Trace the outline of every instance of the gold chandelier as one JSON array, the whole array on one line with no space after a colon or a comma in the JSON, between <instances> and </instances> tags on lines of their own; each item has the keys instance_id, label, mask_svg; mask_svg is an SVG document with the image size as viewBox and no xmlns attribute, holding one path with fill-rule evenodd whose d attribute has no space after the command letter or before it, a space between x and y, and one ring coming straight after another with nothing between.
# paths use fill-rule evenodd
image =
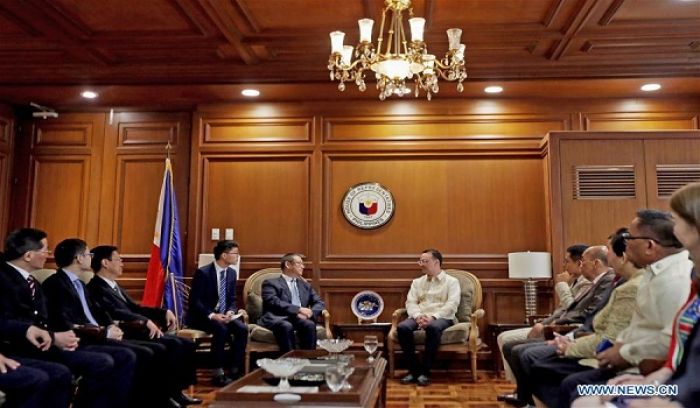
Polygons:
<instances>
[{"instance_id":1,"label":"gold chandelier","mask_svg":"<svg viewBox=\"0 0 700 408\"><path fill-rule=\"evenodd\" d=\"M452 28L447 30L449 49L442 59L437 59L434 54L429 54L423 38L425 19L413 16L410 0L385 0L377 47L372 44L372 31L374 20L365 18L358 20L360 35L360 41L356 47L343 44L345 33L336 31L330 33L331 45L331 53L328 65L331 81L339 80L338 89L344 92L347 82L354 81L360 91L366 91L365 76L368 69L375 73L380 101L394 95L401 97L412 92L405 82L415 80L414 94L418 97L421 89L425 92L428 100L439 91L438 77L448 81L457 81L457 92L463 92L463 82L467 76L464 63L465 45L460 43L462 29ZM410 17L408 21L411 29L411 42L407 44L403 23L403 11L407 9ZM386 45L383 50L385 20L389 10L393 13L388 28Z\"/></svg>"}]
</instances>

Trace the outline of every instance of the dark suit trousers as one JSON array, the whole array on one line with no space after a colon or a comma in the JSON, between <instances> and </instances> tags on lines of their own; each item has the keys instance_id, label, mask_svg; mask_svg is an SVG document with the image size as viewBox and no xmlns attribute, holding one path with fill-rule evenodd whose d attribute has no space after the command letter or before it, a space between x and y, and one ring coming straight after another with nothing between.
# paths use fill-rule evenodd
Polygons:
<instances>
[{"instance_id":1,"label":"dark suit trousers","mask_svg":"<svg viewBox=\"0 0 700 408\"><path fill-rule=\"evenodd\" d=\"M54 360L68 366L75 376L80 377L77 395L72 406L76 408L89 407L122 407L127 405L132 383L136 361L136 356L132 351L123 348L97 345L85 345L74 351L55 350Z\"/></svg>"},{"instance_id":2,"label":"dark suit trousers","mask_svg":"<svg viewBox=\"0 0 700 408\"><path fill-rule=\"evenodd\" d=\"M517 391L518 399L523 402L532 402L533 387L532 386L532 372L533 364L548 357L557 358L556 346L550 345L540 341L536 342L517 344L510 348L510 355L513 360L518 359L517 363L511 366L517 382Z\"/></svg>"},{"instance_id":3,"label":"dark suit trousers","mask_svg":"<svg viewBox=\"0 0 700 408\"><path fill-rule=\"evenodd\" d=\"M416 376L422 374L429 375L441 341L442 332L453 324L453 320L441 319L435 319L424 329L426 335L424 356L422 368L418 363L417 357L415 353L415 346L414 333L418 328L417 322L412 318L408 318L401 322L397 327L397 333L399 342L401 346L404 360L411 373Z\"/></svg>"},{"instance_id":4,"label":"dark suit trousers","mask_svg":"<svg viewBox=\"0 0 700 408\"><path fill-rule=\"evenodd\" d=\"M20 407L29 408L41 408L48 407L65 408L69 406L72 387L72 375L68 367L58 364L39 360L10 356L22 365L14 370L9 370L4 374L0 374L0 390L6 393L6 401L3 407L8 408Z\"/></svg>"},{"instance_id":5,"label":"dark suit trousers","mask_svg":"<svg viewBox=\"0 0 700 408\"><path fill-rule=\"evenodd\" d=\"M578 393L577 386L584 384L604 384L610 379L616 376L617 372L613 370L592 369L590 367L588 370L569 375L563 380L559 388L558 406L560 407L569 408L574 400L580 396Z\"/></svg>"},{"instance_id":6,"label":"dark suit trousers","mask_svg":"<svg viewBox=\"0 0 700 408\"><path fill-rule=\"evenodd\" d=\"M233 374L238 373L243 373L242 364L243 366L248 337L248 328L241 320L235 319L228 323L224 324L211 320L206 320L205 324L194 327L212 334L211 351L215 367L222 368L228 366ZM226 342L230 344L230 356L228 359L225 352Z\"/></svg>"},{"instance_id":7,"label":"dark suit trousers","mask_svg":"<svg viewBox=\"0 0 700 408\"><path fill-rule=\"evenodd\" d=\"M296 316L288 320L280 319L273 323L269 328L275 336L276 340L281 352L285 353L295 348L296 342L295 331L299 338L299 348L305 350L314 350L316 347L316 322L310 319L300 319Z\"/></svg>"},{"instance_id":8,"label":"dark suit trousers","mask_svg":"<svg viewBox=\"0 0 700 408\"><path fill-rule=\"evenodd\" d=\"M163 335L161 338L153 340L155 343L162 344L165 348L165 373L171 373L167 377L172 379L170 386L171 395L197 382L196 375L195 358L196 344L189 340L175 336L169 335Z\"/></svg>"},{"instance_id":9,"label":"dark suit trousers","mask_svg":"<svg viewBox=\"0 0 700 408\"><path fill-rule=\"evenodd\" d=\"M526 400L531 398L531 393L528 389L524 389L522 393L521 393L520 388L521 384L526 384L521 380L526 377L521 364L520 353L526 350L531 345L543 345L543 339L523 339L525 340L520 340L504 343L502 349L503 357L508 363L516 379L518 386L517 393L521 402L526 403L530 401ZM521 398L521 394L522 394L526 399Z\"/></svg>"}]
</instances>

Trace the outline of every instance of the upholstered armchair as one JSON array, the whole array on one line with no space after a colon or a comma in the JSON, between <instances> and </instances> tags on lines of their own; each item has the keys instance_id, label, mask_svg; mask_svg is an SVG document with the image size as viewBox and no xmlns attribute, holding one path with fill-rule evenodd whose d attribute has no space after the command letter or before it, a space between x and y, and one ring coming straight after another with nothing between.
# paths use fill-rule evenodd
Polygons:
<instances>
[{"instance_id":1,"label":"upholstered armchair","mask_svg":"<svg viewBox=\"0 0 700 408\"><path fill-rule=\"evenodd\" d=\"M249 338L245 356L245 364L246 374L250 370L250 353L275 352L279 351L273 332L257 324L258 319L261 317L263 308L261 295L263 282L268 279L278 277L281 273L280 268L266 268L258 271L251 275L246 281L243 292L245 307L247 313L249 330ZM316 326L318 339L332 338L332 333L330 329L330 313L326 310L322 310L323 321Z\"/></svg>"},{"instance_id":2,"label":"upholstered armchair","mask_svg":"<svg viewBox=\"0 0 700 408\"><path fill-rule=\"evenodd\" d=\"M458 322L447 329L443 333L439 353L448 352L467 355L471 363L472 381L477 382L477 353L482 344L479 334L478 322L486 313L481 309L483 297L481 284L477 277L466 271L450 269L445 272L459 280L460 286L460 301L456 315ZM401 349L398 342L397 325L408 316L406 308L396 309L392 316L392 325L389 335L387 348L389 363L389 375L393 378L395 369L395 353ZM414 336L416 344L416 350L423 351L425 342L425 331L414 331Z\"/></svg>"}]
</instances>

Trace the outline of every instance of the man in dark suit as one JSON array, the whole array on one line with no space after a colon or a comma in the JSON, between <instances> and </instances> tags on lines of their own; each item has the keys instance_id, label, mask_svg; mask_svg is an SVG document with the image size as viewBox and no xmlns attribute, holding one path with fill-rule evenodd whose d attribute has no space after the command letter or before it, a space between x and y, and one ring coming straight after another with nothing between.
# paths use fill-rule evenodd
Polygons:
<instances>
[{"instance_id":1,"label":"man in dark suit","mask_svg":"<svg viewBox=\"0 0 700 408\"><path fill-rule=\"evenodd\" d=\"M299 337L299 349L313 350L316 346L316 321L326 306L309 283L302 278L304 268L304 264L300 255L295 253L288 253L282 257L280 264L282 275L277 278L272 278L263 282L262 289L263 311L259 324L271 330L274 334L280 349L284 353L296 347L295 330Z\"/></svg>"},{"instance_id":2,"label":"man in dark suit","mask_svg":"<svg viewBox=\"0 0 700 408\"><path fill-rule=\"evenodd\" d=\"M169 391L169 395L182 405L197 404L202 403L201 399L193 398L182 393L183 388L196 383L196 371L194 363L194 358L196 346L192 341L175 336L163 334L160 326L175 329L177 322L173 312L167 309L142 306L138 305L119 285L116 281L123 273L123 263L117 247L111 246L99 246L93 248L91 266L96 275L87 286L91 298L114 319L126 323L125 338L156 342L165 346L165 368L162 372ZM128 327L135 328L130 331Z\"/></svg>"},{"instance_id":3,"label":"man in dark suit","mask_svg":"<svg viewBox=\"0 0 700 408\"><path fill-rule=\"evenodd\" d=\"M46 279L42 284L48 300L49 310L49 327L56 330L72 328L77 331L82 343L90 344L102 348L108 353L130 351L137 355L133 390L129 406L156 406L181 407L180 403L171 398L167 390L168 386L163 371L166 349L162 344L123 339L123 332L109 315L93 301L80 277L92 271L90 266L92 254L84 240L73 238L61 241L56 247L54 256L58 267L57 272Z\"/></svg>"},{"instance_id":4,"label":"man in dark suit","mask_svg":"<svg viewBox=\"0 0 700 408\"><path fill-rule=\"evenodd\" d=\"M20 362L25 358L51 361L58 364L44 364L40 369L48 374L50 383L58 388L65 375L62 365L68 367L75 376L80 378L78 390L72 407L113 407L125 406L133 375L136 357L134 353L128 350L107 355L104 349L87 345L78 345L79 340L72 330L49 332L47 305L42 288L28 273L43 268L49 254L46 232L31 228L24 228L11 232L5 241L4 258L0 265L0 333L5 347L12 350L13 356L20 356ZM60 396L60 390L53 400L56 406L68 406L65 396Z\"/></svg>"},{"instance_id":5,"label":"man in dark suit","mask_svg":"<svg viewBox=\"0 0 700 408\"><path fill-rule=\"evenodd\" d=\"M189 300L189 308L186 318L189 326L213 334L211 349L213 361L221 364L213 370L212 384L218 387L226 385L243 373L242 365L244 360L248 337L248 330L245 324L236 317L236 305L235 296L237 276L237 271L233 268L238 262L240 254L238 245L235 241L225 240L218 242L213 250L215 261L197 270L194 275ZM230 376L225 376L224 365L228 361L230 369ZM226 342L230 344L230 355L228 360L225 351Z\"/></svg>"}]
</instances>

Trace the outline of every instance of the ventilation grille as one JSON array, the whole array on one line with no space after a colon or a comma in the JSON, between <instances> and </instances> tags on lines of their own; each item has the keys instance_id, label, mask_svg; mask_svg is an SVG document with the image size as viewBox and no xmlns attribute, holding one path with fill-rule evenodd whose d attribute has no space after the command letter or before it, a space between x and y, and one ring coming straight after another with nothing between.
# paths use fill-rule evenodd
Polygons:
<instances>
[{"instance_id":1,"label":"ventilation grille","mask_svg":"<svg viewBox=\"0 0 700 408\"><path fill-rule=\"evenodd\" d=\"M607 199L636 198L635 179L635 171L633 165L625 165L621 166L574 166L574 187L573 191L574 199Z\"/></svg>"},{"instance_id":2,"label":"ventilation grille","mask_svg":"<svg viewBox=\"0 0 700 408\"><path fill-rule=\"evenodd\" d=\"M656 164L657 186L657 194L660 198L664 197L668 198L678 189L689 183L700 181L700 165L694 164L679 164L681 165Z\"/></svg>"}]
</instances>

